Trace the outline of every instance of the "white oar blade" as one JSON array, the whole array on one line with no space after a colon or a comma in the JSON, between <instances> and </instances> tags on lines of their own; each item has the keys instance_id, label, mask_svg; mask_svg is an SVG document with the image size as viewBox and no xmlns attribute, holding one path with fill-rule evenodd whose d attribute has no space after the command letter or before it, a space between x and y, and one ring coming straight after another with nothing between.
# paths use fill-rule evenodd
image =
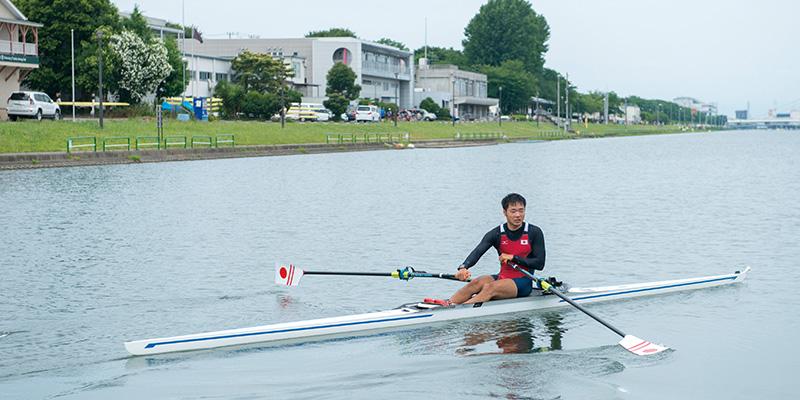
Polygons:
<instances>
[{"instance_id":1,"label":"white oar blade","mask_svg":"<svg viewBox=\"0 0 800 400\"><path fill-rule=\"evenodd\" d=\"M304 273L302 269L291 264L287 265L276 265L275 274L275 283L279 285L292 286L297 286Z\"/></svg>"},{"instance_id":2,"label":"white oar blade","mask_svg":"<svg viewBox=\"0 0 800 400\"><path fill-rule=\"evenodd\" d=\"M627 350L637 355L643 356L644 355L649 355L658 353L668 349L668 347L662 346L639 338L631 335L627 335L618 343Z\"/></svg>"}]
</instances>

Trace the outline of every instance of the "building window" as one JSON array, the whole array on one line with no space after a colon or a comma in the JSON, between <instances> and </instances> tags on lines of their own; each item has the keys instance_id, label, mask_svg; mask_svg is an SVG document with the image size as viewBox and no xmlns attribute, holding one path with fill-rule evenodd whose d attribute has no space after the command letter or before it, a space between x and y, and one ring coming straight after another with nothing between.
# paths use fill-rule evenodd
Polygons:
<instances>
[{"instance_id":1,"label":"building window","mask_svg":"<svg viewBox=\"0 0 800 400\"><path fill-rule=\"evenodd\" d=\"M227 81L228 79L228 74L222 73L216 73L216 81L218 82L223 81Z\"/></svg>"},{"instance_id":2,"label":"building window","mask_svg":"<svg viewBox=\"0 0 800 400\"><path fill-rule=\"evenodd\" d=\"M199 73L199 80L202 81L207 81L211 80L212 73L211 72L201 71Z\"/></svg>"},{"instance_id":3,"label":"building window","mask_svg":"<svg viewBox=\"0 0 800 400\"><path fill-rule=\"evenodd\" d=\"M333 54L332 58L335 63L340 62L346 65L350 65L352 58L352 53L348 49L344 48L338 48Z\"/></svg>"}]
</instances>

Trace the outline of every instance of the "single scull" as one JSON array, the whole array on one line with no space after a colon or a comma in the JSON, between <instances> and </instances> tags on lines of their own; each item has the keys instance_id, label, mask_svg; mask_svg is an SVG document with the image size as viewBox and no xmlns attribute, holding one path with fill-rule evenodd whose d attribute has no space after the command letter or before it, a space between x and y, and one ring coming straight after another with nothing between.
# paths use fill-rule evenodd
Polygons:
<instances>
[{"instance_id":1,"label":"single scull","mask_svg":"<svg viewBox=\"0 0 800 400\"><path fill-rule=\"evenodd\" d=\"M445 321L484 317L502 314L569 307L568 303L556 296L548 294L534 293L530 297L495 301L472 305L461 305L445 307L424 303L409 303L392 310L354 315L275 324L180 336L131 341L124 344L127 351L133 355L147 355L214 348L228 346L286 341L295 339L316 338L337 335L355 336L385 329L425 325ZM732 274L644 283L588 288L570 288L561 292L577 303L584 304L639 297L720 286L743 281L750 268Z\"/></svg>"}]
</instances>

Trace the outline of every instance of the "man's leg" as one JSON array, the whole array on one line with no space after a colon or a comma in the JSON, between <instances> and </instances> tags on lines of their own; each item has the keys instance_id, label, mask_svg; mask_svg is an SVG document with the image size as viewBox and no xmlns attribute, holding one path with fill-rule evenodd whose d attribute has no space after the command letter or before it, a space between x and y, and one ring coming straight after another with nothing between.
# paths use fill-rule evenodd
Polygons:
<instances>
[{"instance_id":1,"label":"man's leg","mask_svg":"<svg viewBox=\"0 0 800 400\"><path fill-rule=\"evenodd\" d=\"M492 300L515 298L517 295L517 284L511 279L500 279L484 284L482 288L474 297L464 302L464 304L470 304Z\"/></svg>"},{"instance_id":2,"label":"man's leg","mask_svg":"<svg viewBox=\"0 0 800 400\"><path fill-rule=\"evenodd\" d=\"M481 291L485 285L489 283L494 282L494 277L487 275L476 278L460 289L450 298L450 302L456 304L460 304L468 300L475 294Z\"/></svg>"}]
</instances>

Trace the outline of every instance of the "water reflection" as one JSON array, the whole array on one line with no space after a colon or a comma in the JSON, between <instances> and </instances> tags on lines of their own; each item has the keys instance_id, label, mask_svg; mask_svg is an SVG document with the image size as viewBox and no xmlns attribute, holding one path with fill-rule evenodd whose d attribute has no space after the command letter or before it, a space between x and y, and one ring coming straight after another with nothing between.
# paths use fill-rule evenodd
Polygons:
<instances>
[{"instance_id":1,"label":"water reflection","mask_svg":"<svg viewBox=\"0 0 800 400\"><path fill-rule=\"evenodd\" d=\"M562 317L556 313L540 314L537 319L529 318L523 318L477 323L465 334L463 344L456 350L456 354L474 356L479 355L500 354L539 353L562 349L562 336L565 330L562 326Z\"/></svg>"}]
</instances>

